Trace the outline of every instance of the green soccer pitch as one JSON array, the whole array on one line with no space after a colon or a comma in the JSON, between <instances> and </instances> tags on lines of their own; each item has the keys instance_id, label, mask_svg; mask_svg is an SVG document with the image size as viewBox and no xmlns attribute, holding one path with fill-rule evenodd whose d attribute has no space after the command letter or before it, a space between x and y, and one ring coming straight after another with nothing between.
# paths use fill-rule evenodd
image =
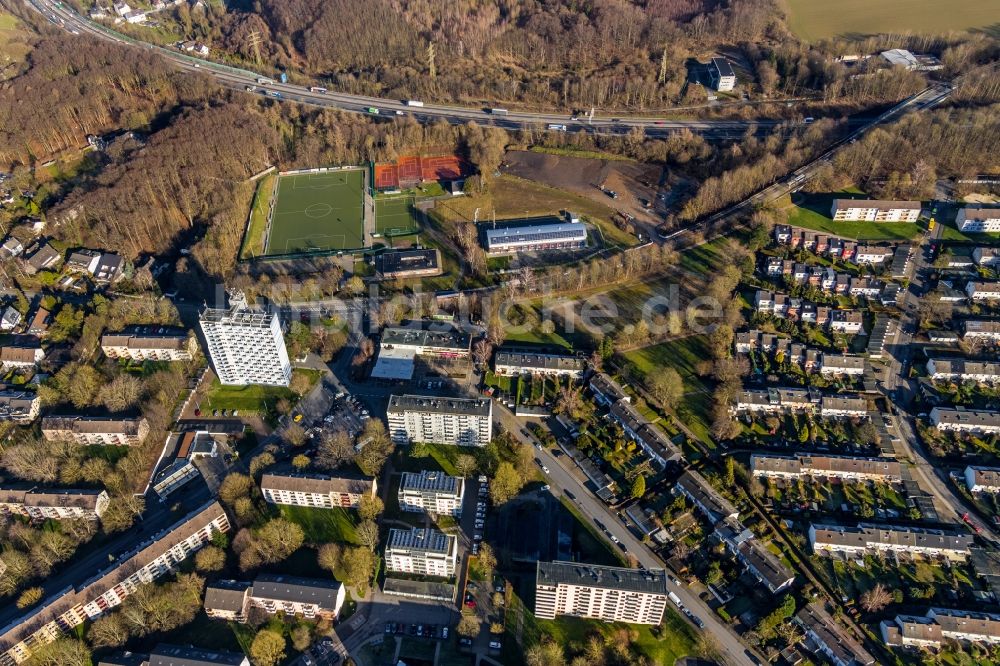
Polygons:
<instances>
[{"instance_id":1,"label":"green soccer pitch","mask_svg":"<svg viewBox=\"0 0 1000 666\"><path fill-rule=\"evenodd\" d=\"M400 236L417 232L420 228L418 212L415 206L415 198L411 195L387 197L381 196L375 199L375 211L376 233L382 236Z\"/></svg>"},{"instance_id":2,"label":"green soccer pitch","mask_svg":"<svg viewBox=\"0 0 1000 666\"><path fill-rule=\"evenodd\" d=\"M283 175L279 177L269 228L266 255L284 255L314 251L356 249L364 247L363 237L364 173L361 169Z\"/></svg>"}]
</instances>

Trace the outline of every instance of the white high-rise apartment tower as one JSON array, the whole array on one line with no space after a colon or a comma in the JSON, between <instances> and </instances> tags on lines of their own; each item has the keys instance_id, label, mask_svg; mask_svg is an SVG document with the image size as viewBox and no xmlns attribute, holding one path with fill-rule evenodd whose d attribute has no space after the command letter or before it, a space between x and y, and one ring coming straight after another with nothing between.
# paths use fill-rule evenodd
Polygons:
<instances>
[{"instance_id":1,"label":"white high-rise apartment tower","mask_svg":"<svg viewBox=\"0 0 1000 666\"><path fill-rule=\"evenodd\" d=\"M255 384L289 386L292 369L286 349L280 324L276 314L269 314L258 308L249 307L244 296L240 293L231 295L229 309L205 308L200 315L200 323L205 339L209 356L221 383L228 385L244 385Z\"/></svg>"}]
</instances>

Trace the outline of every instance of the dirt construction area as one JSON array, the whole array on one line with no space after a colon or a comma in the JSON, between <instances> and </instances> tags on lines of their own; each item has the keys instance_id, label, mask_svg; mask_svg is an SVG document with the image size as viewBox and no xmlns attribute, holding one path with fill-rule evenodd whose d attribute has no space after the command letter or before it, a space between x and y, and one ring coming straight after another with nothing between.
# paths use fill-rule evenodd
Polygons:
<instances>
[{"instance_id":1,"label":"dirt construction area","mask_svg":"<svg viewBox=\"0 0 1000 666\"><path fill-rule=\"evenodd\" d=\"M618 211L633 216L638 222L656 226L662 222L662 202L656 198L663 170L660 166L633 162L571 157L531 151L511 151L506 154L504 172L578 194L594 200ZM617 199L610 197L609 191L617 192ZM644 202L649 202L650 208L645 207Z\"/></svg>"}]
</instances>

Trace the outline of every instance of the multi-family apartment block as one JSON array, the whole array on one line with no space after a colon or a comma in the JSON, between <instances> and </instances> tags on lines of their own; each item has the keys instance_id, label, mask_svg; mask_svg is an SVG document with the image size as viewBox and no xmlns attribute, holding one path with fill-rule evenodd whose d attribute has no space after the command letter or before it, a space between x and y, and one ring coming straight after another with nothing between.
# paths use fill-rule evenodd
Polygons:
<instances>
[{"instance_id":1,"label":"multi-family apartment block","mask_svg":"<svg viewBox=\"0 0 1000 666\"><path fill-rule=\"evenodd\" d=\"M969 534L948 532L943 530L888 525L860 524L853 526L845 526L813 523L809 529L809 542L814 552L833 552L849 554L857 554L865 552L893 552L930 557L945 557L955 560L964 560L968 558L974 538Z\"/></svg>"},{"instance_id":2,"label":"multi-family apartment block","mask_svg":"<svg viewBox=\"0 0 1000 666\"><path fill-rule=\"evenodd\" d=\"M821 359L819 371L822 375L839 376L858 376L863 375L866 366L866 362L863 356L844 354L823 353Z\"/></svg>"},{"instance_id":3,"label":"multi-family apartment block","mask_svg":"<svg viewBox=\"0 0 1000 666\"><path fill-rule=\"evenodd\" d=\"M400 327L386 327L382 332L377 360L371 374L372 378L392 380L409 380L413 378L417 360L422 359L429 361L451 361L471 358L471 334L440 322L416 322L412 325Z\"/></svg>"},{"instance_id":4,"label":"multi-family apartment block","mask_svg":"<svg viewBox=\"0 0 1000 666\"><path fill-rule=\"evenodd\" d=\"M829 327L831 331L854 335L863 333L863 316L862 312L856 310L842 309L833 309L830 314L830 318Z\"/></svg>"},{"instance_id":5,"label":"multi-family apartment block","mask_svg":"<svg viewBox=\"0 0 1000 666\"><path fill-rule=\"evenodd\" d=\"M772 478L798 479L805 476L856 481L877 481L889 483L901 482L902 467L900 463L890 458L859 457L799 453L789 456L766 454L751 454L751 470L754 476Z\"/></svg>"},{"instance_id":6,"label":"multi-family apartment block","mask_svg":"<svg viewBox=\"0 0 1000 666\"><path fill-rule=\"evenodd\" d=\"M794 617L795 622L799 625L817 651L824 655L834 666L871 666L876 663L875 658L863 648L861 644L834 620L819 602L811 602L802 608Z\"/></svg>"},{"instance_id":7,"label":"multi-family apartment block","mask_svg":"<svg viewBox=\"0 0 1000 666\"><path fill-rule=\"evenodd\" d=\"M253 584L249 582L230 580L218 580L208 584L205 591L204 604L206 615L214 619L237 622L241 623L246 621L249 607Z\"/></svg>"},{"instance_id":8,"label":"multi-family apartment block","mask_svg":"<svg viewBox=\"0 0 1000 666\"><path fill-rule=\"evenodd\" d=\"M455 575L457 559L457 540L455 536L434 530L414 528L410 530L391 528L385 552L387 571L449 578Z\"/></svg>"},{"instance_id":9,"label":"multi-family apartment block","mask_svg":"<svg viewBox=\"0 0 1000 666\"><path fill-rule=\"evenodd\" d=\"M44 350L39 346L5 346L0 348L0 363L5 369L34 367L45 358Z\"/></svg>"},{"instance_id":10,"label":"multi-family apartment block","mask_svg":"<svg viewBox=\"0 0 1000 666\"><path fill-rule=\"evenodd\" d=\"M734 516L727 516L715 524L712 536L724 545L727 551L735 557L743 566L746 572L752 576L772 594L778 594L792 585L795 579L795 573L780 560L766 545L756 538L755 534Z\"/></svg>"},{"instance_id":11,"label":"multi-family apartment block","mask_svg":"<svg viewBox=\"0 0 1000 666\"><path fill-rule=\"evenodd\" d=\"M968 206L959 210L956 216L956 224L962 232L988 233L1000 232L1000 208L985 208L977 206Z\"/></svg>"},{"instance_id":12,"label":"multi-family apartment block","mask_svg":"<svg viewBox=\"0 0 1000 666\"><path fill-rule=\"evenodd\" d=\"M38 647L50 643L67 631L88 621L92 621L120 604L141 585L151 582L176 569L177 565L210 541L214 533L227 531L231 528L225 512L218 502L213 501L120 557L109 567L77 586L70 587L54 594L31 611L0 630L0 666L11 666L25 662Z\"/></svg>"},{"instance_id":13,"label":"multi-family apartment block","mask_svg":"<svg viewBox=\"0 0 1000 666\"><path fill-rule=\"evenodd\" d=\"M668 462L680 460L682 456L680 451L658 426L648 421L631 403L631 398L618 383L604 373L596 373L589 379L589 387L598 403L609 408L608 417L618 423L628 437L639 445L650 459L660 467L664 467Z\"/></svg>"},{"instance_id":14,"label":"multi-family apartment block","mask_svg":"<svg viewBox=\"0 0 1000 666\"><path fill-rule=\"evenodd\" d=\"M964 477L967 489L973 493L981 492L990 493L1000 493L1000 468L995 468L969 465L964 471Z\"/></svg>"},{"instance_id":15,"label":"multi-family apartment block","mask_svg":"<svg viewBox=\"0 0 1000 666\"><path fill-rule=\"evenodd\" d=\"M961 408L950 408L934 407L929 414L931 424L940 430L947 431L981 433L1000 433L1000 412L983 410L968 410Z\"/></svg>"},{"instance_id":16,"label":"multi-family apartment block","mask_svg":"<svg viewBox=\"0 0 1000 666\"><path fill-rule=\"evenodd\" d=\"M203 649L187 646L160 644L149 655L148 666L250 666L250 660L242 653Z\"/></svg>"},{"instance_id":17,"label":"multi-family apartment block","mask_svg":"<svg viewBox=\"0 0 1000 666\"><path fill-rule=\"evenodd\" d=\"M12 389L1 389L0 394L0 421L12 421L20 423L28 423L33 421L39 416L40 402L37 393Z\"/></svg>"},{"instance_id":18,"label":"multi-family apartment block","mask_svg":"<svg viewBox=\"0 0 1000 666\"><path fill-rule=\"evenodd\" d=\"M635 624L657 625L661 622L668 599L667 578L663 570L640 570L616 567L609 567L570 562L537 562L536 581L535 616L542 619L552 619L563 615L597 619L607 622L625 622Z\"/></svg>"},{"instance_id":19,"label":"multi-family apartment block","mask_svg":"<svg viewBox=\"0 0 1000 666\"><path fill-rule=\"evenodd\" d=\"M495 370L498 375L513 376L528 374L532 375L581 377L586 365L585 360L578 356L498 350L494 356L494 362Z\"/></svg>"},{"instance_id":20,"label":"multi-family apartment block","mask_svg":"<svg viewBox=\"0 0 1000 666\"><path fill-rule=\"evenodd\" d=\"M492 440L492 401L487 398L465 398L407 395L391 395L388 402L387 417L389 434L398 445L416 442L483 447Z\"/></svg>"},{"instance_id":21,"label":"multi-family apartment block","mask_svg":"<svg viewBox=\"0 0 1000 666\"><path fill-rule=\"evenodd\" d=\"M1000 282L990 281L971 281L966 284L966 294L973 302L990 301L994 301L1000 299Z\"/></svg>"},{"instance_id":22,"label":"multi-family apartment block","mask_svg":"<svg viewBox=\"0 0 1000 666\"><path fill-rule=\"evenodd\" d=\"M356 508L364 495L375 497L377 480L351 476L332 476L314 473L272 472L263 474L260 485L265 501L275 504L323 508Z\"/></svg>"},{"instance_id":23,"label":"multi-family apartment block","mask_svg":"<svg viewBox=\"0 0 1000 666\"><path fill-rule=\"evenodd\" d=\"M850 199L834 199L831 212L831 218L838 221L912 222L917 222L922 205L917 201L858 200Z\"/></svg>"},{"instance_id":24,"label":"multi-family apartment block","mask_svg":"<svg viewBox=\"0 0 1000 666\"><path fill-rule=\"evenodd\" d=\"M301 616L307 619L320 618L332 620L338 616L346 597L346 591L343 584L333 579L311 579L292 576L261 574L255 579L249 595L251 607L258 608L272 615L280 612L288 616Z\"/></svg>"},{"instance_id":25,"label":"multi-family apartment block","mask_svg":"<svg viewBox=\"0 0 1000 666\"><path fill-rule=\"evenodd\" d=\"M170 361L191 360L196 349L195 337L186 330L152 326L135 326L118 333L102 335L101 348L105 355L114 359L124 358L136 361Z\"/></svg>"},{"instance_id":26,"label":"multi-family apartment block","mask_svg":"<svg viewBox=\"0 0 1000 666\"><path fill-rule=\"evenodd\" d=\"M981 340L994 341L1000 340L1000 321L992 320L966 320L964 323L964 334L963 339L973 341Z\"/></svg>"},{"instance_id":27,"label":"multi-family apartment block","mask_svg":"<svg viewBox=\"0 0 1000 666\"><path fill-rule=\"evenodd\" d=\"M988 247L976 247L972 253L972 258L976 265L984 267L991 267L1000 264L1000 248Z\"/></svg>"},{"instance_id":28,"label":"multi-family apartment block","mask_svg":"<svg viewBox=\"0 0 1000 666\"><path fill-rule=\"evenodd\" d=\"M292 370L277 314L248 306L245 297L234 295L229 309L205 308L200 315L200 324L212 365L221 383L227 385L248 385L253 384L287 386L290 382Z\"/></svg>"},{"instance_id":29,"label":"multi-family apartment block","mask_svg":"<svg viewBox=\"0 0 1000 666\"><path fill-rule=\"evenodd\" d=\"M9 515L20 515L36 520L54 519L58 520L80 518L90 520L96 520L102 516L109 503L109 495L105 490L57 489L31 488L26 489L0 488L0 512Z\"/></svg>"},{"instance_id":30,"label":"multi-family apartment block","mask_svg":"<svg viewBox=\"0 0 1000 666\"><path fill-rule=\"evenodd\" d=\"M992 383L1000 381L1000 363L983 361L972 361L959 358L944 359L940 358L932 358L927 361L926 367L929 377L936 381L950 380L965 381L973 381L985 383Z\"/></svg>"},{"instance_id":31,"label":"multi-family apartment block","mask_svg":"<svg viewBox=\"0 0 1000 666\"><path fill-rule=\"evenodd\" d=\"M839 395L824 395L821 401L820 408L820 414L825 418L860 418L868 415L869 412L867 400L861 396Z\"/></svg>"},{"instance_id":32,"label":"multi-family apartment block","mask_svg":"<svg viewBox=\"0 0 1000 666\"><path fill-rule=\"evenodd\" d=\"M82 445L107 445L132 446L140 444L149 433L149 425L145 418L96 417L74 415L70 416L43 416L41 428L43 436L49 441L67 441Z\"/></svg>"},{"instance_id":33,"label":"multi-family apartment block","mask_svg":"<svg viewBox=\"0 0 1000 666\"><path fill-rule=\"evenodd\" d=\"M463 478L450 476L438 471L424 470L418 473L406 472L402 474L398 494L399 507L404 511L423 512L460 517L464 498L465 482Z\"/></svg>"},{"instance_id":34,"label":"multi-family apartment block","mask_svg":"<svg viewBox=\"0 0 1000 666\"><path fill-rule=\"evenodd\" d=\"M1000 643L1000 615L990 613L938 608L930 608L925 616L899 615L892 620L883 621L880 625L881 636L885 644L891 646L939 649L947 641L966 643L984 643L993 644Z\"/></svg>"}]
</instances>

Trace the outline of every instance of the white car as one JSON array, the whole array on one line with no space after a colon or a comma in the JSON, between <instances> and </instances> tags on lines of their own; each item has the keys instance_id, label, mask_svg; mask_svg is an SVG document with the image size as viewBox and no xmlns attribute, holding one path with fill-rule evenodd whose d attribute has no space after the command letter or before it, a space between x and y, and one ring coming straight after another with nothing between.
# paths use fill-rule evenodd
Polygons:
<instances>
[{"instance_id":1,"label":"white car","mask_svg":"<svg viewBox=\"0 0 1000 666\"><path fill-rule=\"evenodd\" d=\"M546 467L548 466L543 465L541 469L545 474L549 474L550 472L549 468Z\"/></svg>"}]
</instances>

